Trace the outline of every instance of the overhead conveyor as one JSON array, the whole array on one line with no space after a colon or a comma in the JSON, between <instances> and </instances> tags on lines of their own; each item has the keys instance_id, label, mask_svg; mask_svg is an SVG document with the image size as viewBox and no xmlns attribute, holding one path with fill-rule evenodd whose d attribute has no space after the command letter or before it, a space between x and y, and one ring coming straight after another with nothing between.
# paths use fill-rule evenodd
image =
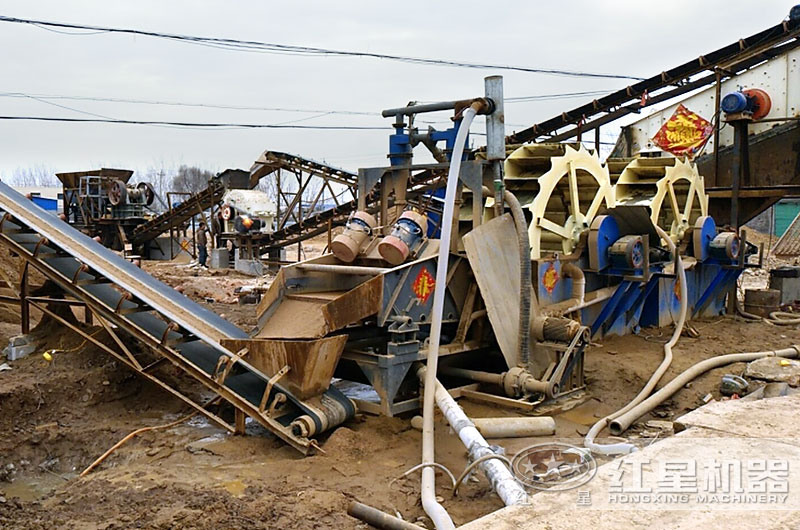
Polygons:
<instances>
[{"instance_id":1,"label":"overhead conveyor","mask_svg":"<svg viewBox=\"0 0 800 530\"><path fill-rule=\"evenodd\" d=\"M39 299L26 300L23 292L21 304L36 307L93 342L127 366L197 409L214 422L232 432L243 432L246 416L250 417L301 452L308 455L316 444L302 433L319 432L341 423L355 414L354 404L332 385L319 395L301 400L282 384L281 378L292 368L288 365L270 374L249 362L247 349L232 351L223 346L222 341L248 340L247 333L211 311L192 301L56 217L50 215L4 183L0 182L0 242L53 282L68 296L82 302L114 339L116 348L107 346L52 310ZM158 376L157 366L167 360L201 383L221 398L236 408L236 423L232 425ZM158 361L147 364L129 348L129 336L157 355ZM299 429L298 424L313 427Z\"/></svg>"},{"instance_id":2,"label":"overhead conveyor","mask_svg":"<svg viewBox=\"0 0 800 530\"><path fill-rule=\"evenodd\" d=\"M175 207L169 206L169 209L143 224L139 225L133 232L132 241L135 245L143 244L154 239L172 228L177 227L207 208L217 205L224 195L225 189L220 180L212 179L206 189L187 198Z\"/></svg>"}]
</instances>

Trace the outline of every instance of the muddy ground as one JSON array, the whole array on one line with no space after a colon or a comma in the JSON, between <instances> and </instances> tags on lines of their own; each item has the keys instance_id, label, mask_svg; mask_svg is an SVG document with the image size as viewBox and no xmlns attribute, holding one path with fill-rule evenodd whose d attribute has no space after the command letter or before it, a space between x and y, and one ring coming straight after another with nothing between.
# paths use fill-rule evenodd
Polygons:
<instances>
[{"instance_id":1,"label":"muddy ground","mask_svg":"<svg viewBox=\"0 0 800 530\"><path fill-rule=\"evenodd\" d=\"M409 417L387 418L364 415L319 440L325 453L305 458L253 424L247 436L233 436L197 417L172 428L144 433L123 446L84 479L77 475L116 442L135 429L172 422L189 412L185 406L161 389L135 375L77 335L45 321L35 330L41 340L36 352L0 374L0 528L65 528L98 529L147 528L179 529L256 528L304 529L323 528L368 528L346 514L347 502L355 499L426 525L419 499L419 473L394 481L420 460L420 433L410 426ZM661 351L672 330L644 329L640 335L607 339L589 348L585 364L591 398L578 407L557 416L557 437L578 444L592 423L631 400L661 360ZM674 351L676 357L665 381L699 360L723 353L765 350L800 343L800 330L727 318L695 323L699 338L683 337ZM234 286L253 281L232 272L215 273L150 263L145 267L170 285L183 286L185 293L245 328L254 323L254 307L232 303ZM718 388L722 374L741 374L743 363L708 372L640 422L628 435L650 437L664 436L643 425L650 418L669 420L700 405L707 393L720 400ZM453 499L443 475L437 477L438 494L458 525L502 507L483 478L467 483ZM458 475L466 464L465 449L439 417L437 423L437 459ZM0 305L0 348L20 329L17 309ZM512 415L516 412L461 400L462 406L474 417ZM204 392L198 385L165 367L165 376L188 393L199 396ZM498 440L510 455L543 439ZM86 328L107 344L114 344L97 328ZM13 271L7 257L1 257L0 266ZM50 363L41 353L57 348Z\"/></svg>"}]
</instances>

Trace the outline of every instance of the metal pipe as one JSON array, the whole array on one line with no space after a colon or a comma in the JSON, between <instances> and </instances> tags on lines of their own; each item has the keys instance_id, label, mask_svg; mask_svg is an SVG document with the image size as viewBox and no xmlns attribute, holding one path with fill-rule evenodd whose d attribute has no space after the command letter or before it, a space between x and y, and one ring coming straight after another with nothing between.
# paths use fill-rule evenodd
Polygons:
<instances>
[{"instance_id":1,"label":"metal pipe","mask_svg":"<svg viewBox=\"0 0 800 530\"><path fill-rule=\"evenodd\" d=\"M375 267L352 266L328 264L306 263L296 265L296 268L306 271L313 272L333 273L354 275L371 276L377 276L385 273L392 269Z\"/></svg>"},{"instance_id":2,"label":"metal pipe","mask_svg":"<svg viewBox=\"0 0 800 530\"><path fill-rule=\"evenodd\" d=\"M450 425L459 437L468 451L470 460L474 461L487 455L496 455L487 442L472 422L439 381L434 379L435 391L435 401ZM494 490L506 506L528 504L528 495L507 467L496 459L485 459L479 466L486 476ZM417 372L418 377L427 381L430 371L421 365Z\"/></svg>"},{"instance_id":3,"label":"metal pipe","mask_svg":"<svg viewBox=\"0 0 800 530\"><path fill-rule=\"evenodd\" d=\"M566 263L562 265L562 275L567 278L572 278L573 283L572 292L572 300L575 301L571 304L580 306L584 303L586 282L584 272L578 267L572 263Z\"/></svg>"},{"instance_id":4,"label":"metal pipe","mask_svg":"<svg viewBox=\"0 0 800 530\"><path fill-rule=\"evenodd\" d=\"M797 358L800 354L800 346L794 345L789 348L780 350L760 352L731 354L719 356L699 362L683 372L657 392L644 401L612 421L609 426L611 434L618 435L625 431L634 421L651 411L689 382L705 372L712 369L737 362L747 362L766 357Z\"/></svg>"},{"instance_id":5,"label":"metal pipe","mask_svg":"<svg viewBox=\"0 0 800 530\"><path fill-rule=\"evenodd\" d=\"M441 233L433 298L432 317L427 358L428 369L425 378L423 404L422 464L431 464L435 462L434 445L434 400L437 382L436 378L441 332L442 315L444 308L444 299L447 283L450 242L453 224L455 198L458 185L461 165L467 137L471 123L476 115L476 109L471 106L464 111L461 125L457 133L448 174L444 206L441 222ZM422 470L421 499L424 510L432 520L437 529L455 529L454 523L447 512L436 499L435 488L435 473L432 467L428 466Z\"/></svg>"},{"instance_id":6,"label":"metal pipe","mask_svg":"<svg viewBox=\"0 0 800 530\"><path fill-rule=\"evenodd\" d=\"M382 110L382 117L386 118L401 115L408 115L454 109L459 102L464 100L455 100L453 101L448 101L425 104L413 105L409 105L404 107Z\"/></svg>"},{"instance_id":7,"label":"metal pipe","mask_svg":"<svg viewBox=\"0 0 800 530\"><path fill-rule=\"evenodd\" d=\"M502 164L506 157L506 149L504 119L504 111L503 76L490 76L485 78L485 94L494 104L494 111L486 118L486 156L488 161L495 162L502 170Z\"/></svg>"},{"instance_id":8,"label":"metal pipe","mask_svg":"<svg viewBox=\"0 0 800 530\"><path fill-rule=\"evenodd\" d=\"M490 384L503 385L503 382L505 373L501 374L451 367L441 367L441 373L450 376L463 378Z\"/></svg>"},{"instance_id":9,"label":"metal pipe","mask_svg":"<svg viewBox=\"0 0 800 530\"><path fill-rule=\"evenodd\" d=\"M447 375L501 386L509 397L517 397L529 393L544 393L551 398L558 392L558 384L554 382L542 381L535 378L524 367L513 367L508 371L501 374L451 367L443 367L440 372Z\"/></svg>"},{"instance_id":10,"label":"metal pipe","mask_svg":"<svg viewBox=\"0 0 800 530\"><path fill-rule=\"evenodd\" d=\"M626 454L636 450L635 445L625 442L610 444L601 444L595 443L595 438L605 427L635 408L648 397L671 364L673 356L672 348L677 342L682 332L688 309L686 277L681 258L675 244L666 232L654 223L654 228L660 237L666 242L675 258L675 267L680 289L680 314L672 337L664 346L664 357L661 363L646 384L635 398L623 408L597 422L587 434L584 443L585 447L594 452L605 455L618 454Z\"/></svg>"},{"instance_id":11,"label":"metal pipe","mask_svg":"<svg viewBox=\"0 0 800 530\"><path fill-rule=\"evenodd\" d=\"M383 530L424 530L419 526L398 518L372 507L353 500L348 506L347 513L351 516L360 520L376 528Z\"/></svg>"},{"instance_id":12,"label":"metal pipe","mask_svg":"<svg viewBox=\"0 0 800 530\"><path fill-rule=\"evenodd\" d=\"M495 107L495 103L487 98L473 98L467 99L415 105L391 109L382 110L382 117L387 117L409 115L439 111L473 107L477 114L489 114L493 112Z\"/></svg>"}]
</instances>

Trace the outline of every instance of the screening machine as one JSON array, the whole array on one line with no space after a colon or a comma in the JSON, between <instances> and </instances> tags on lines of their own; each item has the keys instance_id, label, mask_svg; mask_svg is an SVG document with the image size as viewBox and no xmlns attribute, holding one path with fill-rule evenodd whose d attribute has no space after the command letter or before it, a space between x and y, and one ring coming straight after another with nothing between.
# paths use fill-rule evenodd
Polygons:
<instances>
[{"instance_id":1,"label":"screening machine","mask_svg":"<svg viewBox=\"0 0 800 530\"><path fill-rule=\"evenodd\" d=\"M362 410L392 415L419 407L418 384L411 365L426 358L439 245L440 213L435 207L410 209L405 199L410 182L419 182L447 168L463 109L477 102L487 116L488 147L483 151L464 155L456 199L457 210L442 320L441 374L465 396L530 410L540 404L584 389L583 354L588 341L612 334L637 333L642 326L666 326L676 320L680 304L673 257L653 226L660 226L677 246L687 275L690 319L724 313L728 296L754 247L741 241L736 233L719 229L709 214L702 176L692 162L658 154L602 163L596 154L576 144L534 144L506 148L503 136L502 79L488 77L486 98L404 107L383 112L395 120L390 141L389 166L359 170L359 209L332 243L330 253L283 268L258 307L259 329L250 340L236 344L251 350L293 346L309 352L307 359L325 359L338 379L369 384L378 396L356 400ZM413 122L420 113L450 109L454 114L454 127L444 131L420 131ZM430 151L437 163L414 164L413 147L422 144ZM380 208L367 211L365 197L380 192ZM428 194L431 206L437 204L437 181Z\"/></svg>"}]
</instances>

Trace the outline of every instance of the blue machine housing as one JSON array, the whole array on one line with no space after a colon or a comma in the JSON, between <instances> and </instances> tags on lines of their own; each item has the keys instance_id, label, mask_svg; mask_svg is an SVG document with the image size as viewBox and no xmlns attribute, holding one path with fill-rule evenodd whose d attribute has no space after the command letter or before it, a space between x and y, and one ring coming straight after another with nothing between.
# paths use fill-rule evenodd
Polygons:
<instances>
[{"instance_id":1,"label":"blue machine housing","mask_svg":"<svg viewBox=\"0 0 800 530\"><path fill-rule=\"evenodd\" d=\"M647 244L644 249L646 256L640 267L628 268L619 267L620 259L611 259L610 253L615 242L626 236L626 230L611 211L593 226L594 235L589 238L591 263L587 263L586 251L576 263L585 273L587 293L605 288L614 291L604 300L581 309L581 321L590 327L593 337L638 333L641 327L670 325L678 319L681 302L677 277L671 257L663 250L650 251ZM688 300L688 319L715 316L725 313L727 295L738 279L744 267L744 257L722 257L712 251L712 242L719 238L713 218L702 218L680 248L686 276ZM560 259L541 259L537 263L538 287L537 294L542 308L570 299L572 286L571 278L563 278ZM643 241L653 241L651 234L642 234Z\"/></svg>"}]
</instances>

